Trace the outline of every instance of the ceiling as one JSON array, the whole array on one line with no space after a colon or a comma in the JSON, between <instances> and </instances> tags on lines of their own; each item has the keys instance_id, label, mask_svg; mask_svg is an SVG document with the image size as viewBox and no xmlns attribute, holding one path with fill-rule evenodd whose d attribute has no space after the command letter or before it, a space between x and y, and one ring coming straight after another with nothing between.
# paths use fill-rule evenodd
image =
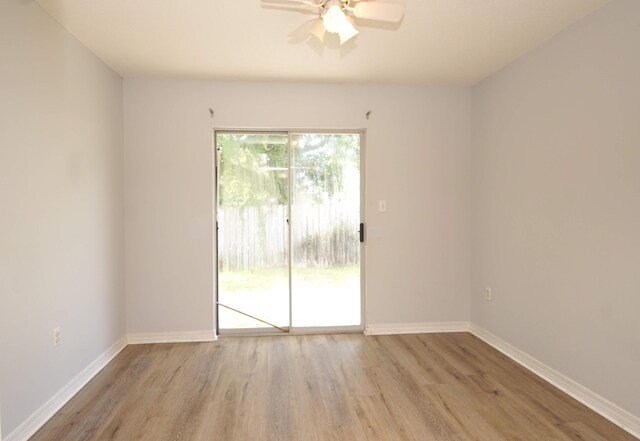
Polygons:
<instances>
[{"instance_id":1,"label":"ceiling","mask_svg":"<svg viewBox=\"0 0 640 441\"><path fill-rule=\"evenodd\" d=\"M99 57L125 78L164 78L344 82L449 85L473 85L611 0L406 0L406 14L399 26L358 27L361 33L341 47L333 34L323 44L305 36L302 25L314 16L303 13L263 8L258 0L37 0L41 6Z\"/></svg>"}]
</instances>

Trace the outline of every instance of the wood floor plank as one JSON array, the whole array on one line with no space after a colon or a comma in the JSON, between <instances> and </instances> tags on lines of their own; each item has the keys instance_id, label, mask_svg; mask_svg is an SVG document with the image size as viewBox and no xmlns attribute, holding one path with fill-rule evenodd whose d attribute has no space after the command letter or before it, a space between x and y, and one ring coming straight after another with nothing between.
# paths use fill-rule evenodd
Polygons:
<instances>
[{"instance_id":1,"label":"wood floor plank","mask_svg":"<svg viewBox=\"0 0 640 441\"><path fill-rule=\"evenodd\" d=\"M359 334L223 338L219 342L129 346L118 356L32 437L32 441L415 441L576 441L627 441L638 440L506 357L469 333L365 337Z\"/></svg>"}]
</instances>

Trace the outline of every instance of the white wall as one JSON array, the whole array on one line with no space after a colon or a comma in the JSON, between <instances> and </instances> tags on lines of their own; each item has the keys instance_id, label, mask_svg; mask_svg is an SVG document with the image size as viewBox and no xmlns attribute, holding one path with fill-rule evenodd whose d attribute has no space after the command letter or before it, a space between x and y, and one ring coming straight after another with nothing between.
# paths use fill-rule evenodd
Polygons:
<instances>
[{"instance_id":1,"label":"white wall","mask_svg":"<svg viewBox=\"0 0 640 441\"><path fill-rule=\"evenodd\" d=\"M122 80L66 32L32 1L2 0L0 6L0 285L0 386L3 435L7 435L124 334L123 256L122 115ZM61 325L63 340L59 347L53 348L52 329Z\"/></svg>"},{"instance_id":2,"label":"white wall","mask_svg":"<svg viewBox=\"0 0 640 441\"><path fill-rule=\"evenodd\" d=\"M640 1L618 0L473 88L472 132L473 194L472 321L636 415L640 415L640 179ZM493 302L482 300L484 286L493 287Z\"/></svg>"},{"instance_id":3,"label":"white wall","mask_svg":"<svg viewBox=\"0 0 640 441\"><path fill-rule=\"evenodd\" d=\"M640 1L618 0L475 87L471 97L468 89L391 86L153 81L122 81L31 2L8 0L0 3L0 122L0 232L0 392L5 436L125 333L125 316L129 332L198 331L214 329L211 121L207 109L216 109L215 126L247 128L366 128L367 324L468 321L470 292L472 321L632 412L640 416L640 325L635 316L640 309L640 126L636 123L640 112ZM63 345L52 348L52 327L62 326ZM495 299L489 304L482 299L483 287L492 286ZM377 213L377 199L387 199L388 212ZM122 153L124 92L124 159Z\"/></svg>"},{"instance_id":4,"label":"white wall","mask_svg":"<svg viewBox=\"0 0 640 441\"><path fill-rule=\"evenodd\" d=\"M126 284L129 332L200 331L214 328L214 258L212 236L212 125L207 108L214 108L216 127L267 128L366 128L366 219L369 226L366 254L367 323L372 324L469 320L469 172L470 92L468 88L441 88L265 83L229 83L125 80ZM387 199L388 212L377 213L377 199ZM372 110L371 120L364 119L367 110Z\"/></svg>"}]
</instances>

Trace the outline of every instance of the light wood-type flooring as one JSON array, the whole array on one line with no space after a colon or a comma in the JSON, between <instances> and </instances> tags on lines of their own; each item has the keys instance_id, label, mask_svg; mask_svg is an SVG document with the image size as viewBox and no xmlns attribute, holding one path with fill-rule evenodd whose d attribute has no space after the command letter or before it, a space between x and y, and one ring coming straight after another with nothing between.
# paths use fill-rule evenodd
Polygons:
<instances>
[{"instance_id":1,"label":"light wood-type flooring","mask_svg":"<svg viewBox=\"0 0 640 441\"><path fill-rule=\"evenodd\" d=\"M33 437L33 441L120 440L181 441L249 441L286 440L297 441L502 440L580 440L607 441L636 439L468 333L365 337L361 334L222 338L218 342L129 346L120 354Z\"/></svg>"}]
</instances>

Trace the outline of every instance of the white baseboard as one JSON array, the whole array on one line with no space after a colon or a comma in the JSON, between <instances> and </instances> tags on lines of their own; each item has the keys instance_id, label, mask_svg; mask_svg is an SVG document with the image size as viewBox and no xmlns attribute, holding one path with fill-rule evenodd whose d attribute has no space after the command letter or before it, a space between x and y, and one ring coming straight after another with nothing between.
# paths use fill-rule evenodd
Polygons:
<instances>
[{"instance_id":1,"label":"white baseboard","mask_svg":"<svg viewBox=\"0 0 640 441\"><path fill-rule=\"evenodd\" d=\"M123 337L115 343L75 377L48 401L4 439L4 441L26 441L32 436L96 375L117 355L127 346L127 340Z\"/></svg>"},{"instance_id":2,"label":"white baseboard","mask_svg":"<svg viewBox=\"0 0 640 441\"><path fill-rule=\"evenodd\" d=\"M636 437L640 438L640 417L634 415L607 400L489 332L472 323L464 322L439 322L433 323L385 324L368 325L365 330L366 335L461 332L469 332L550 383ZM82 371L69 383L3 440L6 441L26 441L99 372L119 353L129 344L192 342L206 342L218 340L215 331L191 331L186 332L130 334L120 339Z\"/></svg>"},{"instance_id":3,"label":"white baseboard","mask_svg":"<svg viewBox=\"0 0 640 441\"><path fill-rule=\"evenodd\" d=\"M371 324L367 325L364 331L365 335L382 335L405 334L432 333L465 332L469 331L469 322L428 322L426 323L415 323L393 324Z\"/></svg>"},{"instance_id":4,"label":"white baseboard","mask_svg":"<svg viewBox=\"0 0 640 441\"><path fill-rule=\"evenodd\" d=\"M640 439L640 417L634 415L607 400L585 387L548 366L496 336L472 323L469 327L469 331L474 335L529 370L561 390L634 436Z\"/></svg>"},{"instance_id":5,"label":"white baseboard","mask_svg":"<svg viewBox=\"0 0 640 441\"><path fill-rule=\"evenodd\" d=\"M202 342L210 342L218 340L215 330L209 330L205 331L166 332L144 333L135 333L126 335L128 344L146 344L169 343Z\"/></svg>"},{"instance_id":6,"label":"white baseboard","mask_svg":"<svg viewBox=\"0 0 640 441\"><path fill-rule=\"evenodd\" d=\"M2 441L26 441L32 436L61 408L117 355L129 344L165 343L188 342L206 342L218 340L215 331L191 331L189 332L155 333L146 333L130 334L120 339L82 371L77 376L12 432Z\"/></svg>"}]
</instances>

